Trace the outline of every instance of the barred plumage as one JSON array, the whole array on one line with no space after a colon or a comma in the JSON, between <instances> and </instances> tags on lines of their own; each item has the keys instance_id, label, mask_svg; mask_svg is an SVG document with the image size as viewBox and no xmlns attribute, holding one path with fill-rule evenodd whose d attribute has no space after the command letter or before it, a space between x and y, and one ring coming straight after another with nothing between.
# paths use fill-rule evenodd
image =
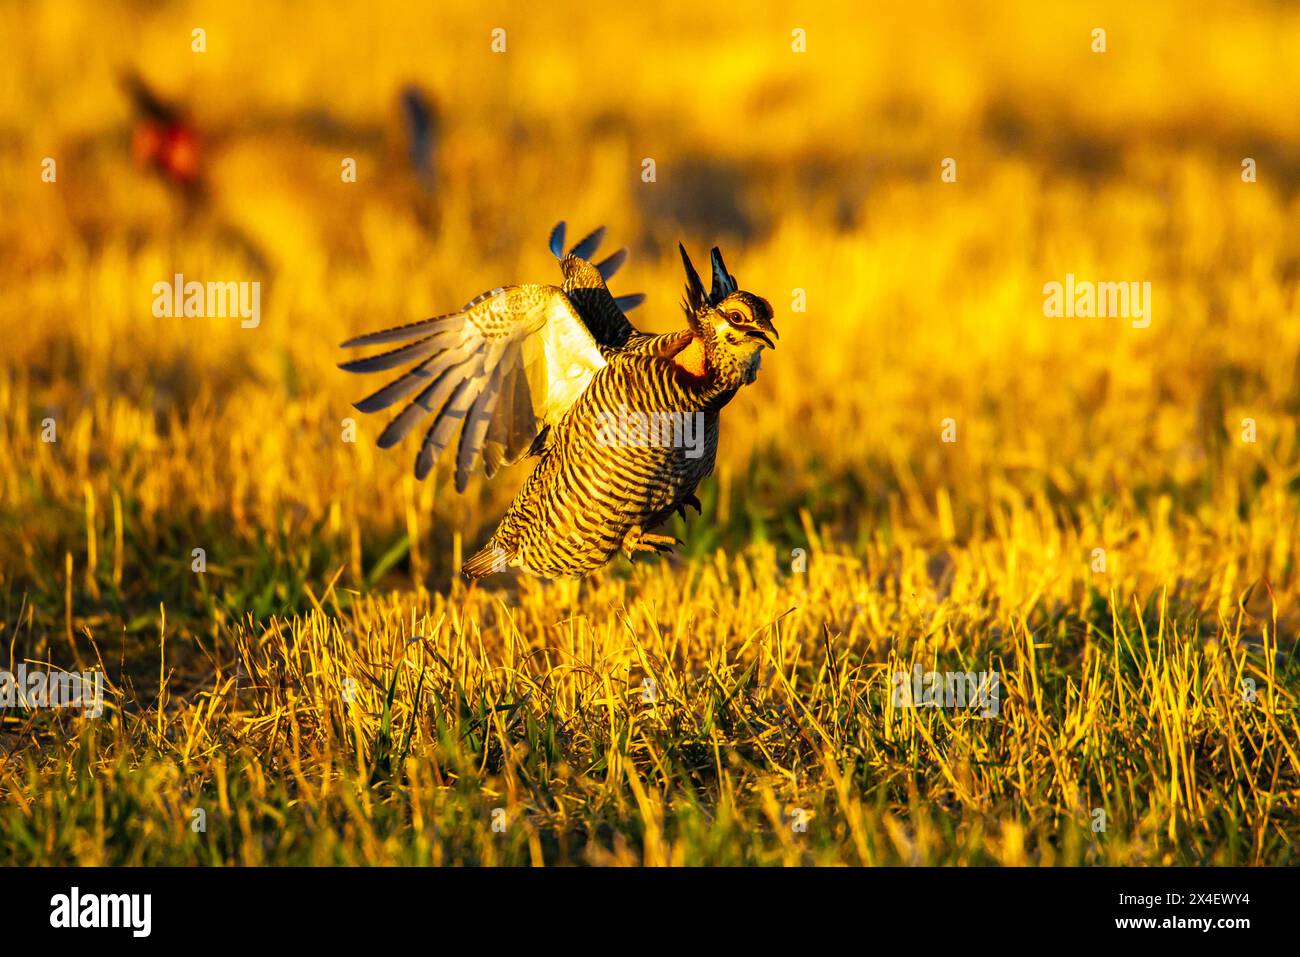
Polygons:
<instances>
[{"instance_id":1,"label":"barred plumage","mask_svg":"<svg viewBox=\"0 0 1300 957\"><path fill-rule=\"evenodd\" d=\"M589 260L604 234L598 229L562 256L563 222L550 237L565 280L561 286L512 286L492 290L468 302L461 312L352 339L345 346L416 341L341 367L349 371L374 371L416 362L404 375L355 405L362 411L376 411L418 392L379 438L382 448L394 444L428 413L434 416L417 459L416 475L423 478L460 428L455 483L461 491L480 456L489 478L499 466L532 453L540 458L486 545L465 563L464 574L473 579L513 566L543 577L581 576L607 563L617 552L666 551L675 540L647 532L690 504L699 507L694 488L714 469L720 409L757 374L761 349L773 346L770 304L740 289L713 248L713 290L707 294L684 249L680 250L687 275L686 330L655 336L636 331L624 314L642 297L614 297L604 283L624 261L623 250L594 266Z\"/></svg>"}]
</instances>

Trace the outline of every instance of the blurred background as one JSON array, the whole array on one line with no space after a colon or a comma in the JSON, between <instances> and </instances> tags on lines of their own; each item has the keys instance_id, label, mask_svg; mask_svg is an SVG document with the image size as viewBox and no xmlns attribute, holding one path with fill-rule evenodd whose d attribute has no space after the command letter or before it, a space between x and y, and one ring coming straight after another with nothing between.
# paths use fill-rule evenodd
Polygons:
<instances>
[{"instance_id":1,"label":"blurred background","mask_svg":"<svg viewBox=\"0 0 1300 957\"><path fill-rule=\"evenodd\" d=\"M1296 656L1300 473L1300 126L1300 6L1278 3L826 3L446 4L7 2L0 15L0 663L105 672L106 720L50 709L0 711L0 857L22 863L566 863L1286 863L1297 840ZM415 438L386 453L373 444L387 420L350 407L385 381L340 372L344 338L449 311L500 283L559 279L545 239L562 218L574 239L600 224L632 254L612 288L649 295L632 320L652 332L681 328L679 240L700 260L717 243L741 285L774 303L780 344L724 413L717 474L701 486L702 514L673 520L677 554L632 565L620 558L577 588L503 576L466 590L455 569L488 536L530 465L454 493L446 466L414 482ZM894 708L889 674L934 666L1002 674L1001 721L957 711ZM1078 281L1151 283L1151 323L1044 315L1044 284ZM155 283L260 282L260 320L155 316ZM193 807L211 810L211 830L192 829Z\"/></svg>"},{"instance_id":2,"label":"blurred background","mask_svg":"<svg viewBox=\"0 0 1300 957\"><path fill-rule=\"evenodd\" d=\"M1300 73L1300 10L1289 4L1094 3L746 4L743 12L708 4L544 5L12 2L0 11L0 589L56 629L66 616L151 616L163 595L202 616L305 608L301 585L343 571L353 587L389 578L443 588L458 550L481 543L528 467L454 496L443 469L422 485L411 480L414 441L386 454L373 447L385 419L357 415L348 404L379 385L339 373L337 343L355 333L441 313L502 282L555 280L545 235L562 218L575 236L602 223L633 255L613 288L650 295L633 320L656 332L680 327L678 240L698 254L718 242L742 284L774 302L781 344L727 412L717 479L690 525L684 560L768 541L785 550L818 539L850 551L911 541L924 562L948 545L1006 549L1009 577L1043 574L1042 590L1068 592L1087 577L1092 546L1122 547L1137 592L1173 585L1195 607L1224 610L1261 574L1282 591L1295 580L1296 513L1300 137L1293 112ZM1118 319L1046 319L1042 285L1065 278L1152 282L1153 322L1144 330ZM153 285L173 277L262 283L261 322L153 317ZM195 544L222 573L196 583L188 568ZM1243 158L1257 161L1258 182L1242 182ZM41 441L43 420L57 423L57 443ZM1246 417L1257 423L1257 442L1240 440ZM941 181L943 159L955 159L956 182ZM356 183L340 177L345 158L356 160ZM343 441L346 418L357 419L357 442ZM958 441L939 441L951 417Z\"/></svg>"}]
</instances>

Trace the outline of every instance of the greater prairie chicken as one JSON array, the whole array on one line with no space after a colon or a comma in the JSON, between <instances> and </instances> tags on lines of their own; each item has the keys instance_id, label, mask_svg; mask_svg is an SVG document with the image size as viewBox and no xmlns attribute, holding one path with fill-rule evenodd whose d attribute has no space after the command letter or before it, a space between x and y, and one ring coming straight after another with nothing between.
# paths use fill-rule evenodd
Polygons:
<instances>
[{"instance_id":1,"label":"greater prairie chicken","mask_svg":"<svg viewBox=\"0 0 1300 957\"><path fill-rule=\"evenodd\" d=\"M562 256L564 222L550 236L564 278L560 286L532 284L496 288L471 300L458 312L350 339L343 348L407 342L388 352L340 365L347 372L381 371L411 364L403 375L354 405L360 412L375 412L415 395L381 434L378 445L391 448L425 416L433 416L416 459L415 474L422 480L460 430L455 459L455 487L462 492L480 458L489 479L502 466L532 454L540 459L484 547L465 562L462 572L471 580L514 566L544 578L580 577L606 564L617 552L668 551L676 539L647 531L688 506L700 507L694 489L714 469L720 412L741 386L755 381L763 347L773 348L772 309L765 299L739 289L716 247L712 250L712 289L707 293L684 247L679 246L686 274L686 329L658 336L637 331L624 314L645 297L614 297L605 284L625 259L624 249L595 266L589 261L604 235L601 227Z\"/></svg>"},{"instance_id":2,"label":"greater prairie chicken","mask_svg":"<svg viewBox=\"0 0 1300 957\"><path fill-rule=\"evenodd\" d=\"M136 115L136 121L132 131L132 152L137 164L154 172L170 184L186 190L197 190L200 186L202 150L199 131L180 106L167 102L154 92L137 73L126 73L121 82L132 102Z\"/></svg>"},{"instance_id":3,"label":"greater prairie chicken","mask_svg":"<svg viewBox=\"0 0 1300 957\"><path fill-rule=\"evenodd\" d=\"M421 186L430 191L434 188L436 181L436 163L439 134L439 115L431 98L416 85L407 85L400 93L400 105L407 143L407 156L410 167Z\"/></svg>"}]
</instances>

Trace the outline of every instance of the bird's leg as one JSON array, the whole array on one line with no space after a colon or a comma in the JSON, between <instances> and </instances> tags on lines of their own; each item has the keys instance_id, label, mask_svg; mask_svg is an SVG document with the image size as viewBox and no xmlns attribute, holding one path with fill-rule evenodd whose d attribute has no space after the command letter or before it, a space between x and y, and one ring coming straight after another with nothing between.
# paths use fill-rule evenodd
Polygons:
<instances>
[{"instance_id":1,"label":"bird's leg","mask_svg":"<svg viewBox=\"0 0 1300 957\"><path fill-rule=\"evenodd\" d=\"M701 504L698 498L693 494L688 494L676 507L677 512L684 520L686 517L686 511L688 506L692 507L696 510L697 514L702 514Z\"/></svg>"},{"instance_id":2,"label":"bird's leg","mask_svg":"<svg viewBox=\"0 0 1300 957\"><path fill-rule=\"evenodd\" d=\"M668 552L672 550L673 546L680 543L675 537L645 533L639 525L632 527L624 537L622 545L622 549L630 561L636 552Z\"/></svg>"}]
</instances>

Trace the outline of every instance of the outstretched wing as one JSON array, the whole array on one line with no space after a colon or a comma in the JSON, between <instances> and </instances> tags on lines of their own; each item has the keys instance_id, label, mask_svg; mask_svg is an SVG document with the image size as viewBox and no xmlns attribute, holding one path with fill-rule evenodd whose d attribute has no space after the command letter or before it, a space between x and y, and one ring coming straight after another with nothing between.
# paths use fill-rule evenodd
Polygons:
<instances>
[{"instance_id":1,"label":"outstretched wing","mask_svg":"<svg viewBox=\"0 0 1300 957\"><path fill-rule=\"evenodd\" d=\"M552 230L549 241L549 248L559 261L564 278L563 288L596 341L603 346L622 348L636 331L624 314L642 303L646 297L640 293L614 297L605 284L627 260L627 250L622 248L597 264L589 262L604 237L605 227L599 227L578 242L565 254L563 250L566 228L565 222L561 221Z\"/></svg>"},{"instance_id":2,"label":"outstretched wing","mask_svg":"<svg viewBox=\"0 0 1300 957\"><path fill-rule=\"evenodd\" d=\"M404 374L354 405L365 414L385 409L415 393L415 397L389 424L377 442L382 449L396 445L420 420L433 415L416 460L415 475L423 480L460 428L455 481L457 490L462 492L480 455L489 479L503 463L513 463L524 456L543 427L553 425L586 388L595 372L606 364L598 346L569 298L558 286L522 285L494 289L472 300L459 312L357 337L341 344L343 348L412 341L388 352L339 365L347 372L382 371L413 363Z\"/></svg>"}]
</instances>

